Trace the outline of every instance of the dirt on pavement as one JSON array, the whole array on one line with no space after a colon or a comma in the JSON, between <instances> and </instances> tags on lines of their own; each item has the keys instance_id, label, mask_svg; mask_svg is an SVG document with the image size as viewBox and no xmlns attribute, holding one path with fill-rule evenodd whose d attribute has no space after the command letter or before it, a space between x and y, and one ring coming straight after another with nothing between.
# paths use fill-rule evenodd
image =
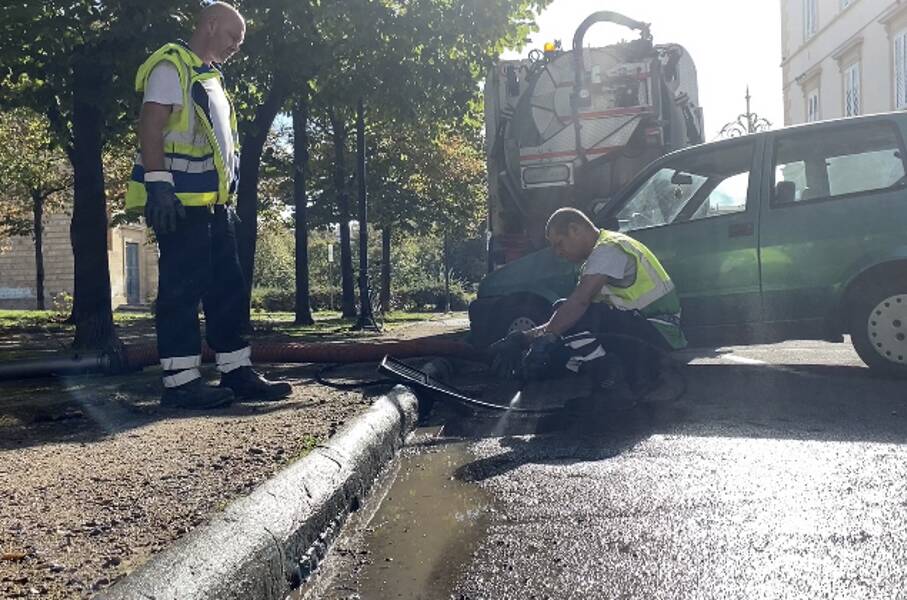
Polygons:
<instances>
[{"instance_id":1,"label":"dirt on pavement","mask_svg":"<svg viewBox=\"0 0 907 600\"><path fill-rule=\"evenodd\" d=\"M200 413L161 409L158 403L160 370L154 369L123 377L87 376L0 384L0 597L85 598L113 584L152 556L199 525L322 441L369 406L374 397L355 390L344 391L315 383L320 365L267 365L262 369L268 376L294 383L293 396L279 403L238 403L226 409ZM393 339L422 337L465 329L465 319L458 317L408 325L382 337ZM366 380L375 377L374 365L346 366L333 377ZM212 366L204 374L217 380Z\"/></svg>"}]
</instances>

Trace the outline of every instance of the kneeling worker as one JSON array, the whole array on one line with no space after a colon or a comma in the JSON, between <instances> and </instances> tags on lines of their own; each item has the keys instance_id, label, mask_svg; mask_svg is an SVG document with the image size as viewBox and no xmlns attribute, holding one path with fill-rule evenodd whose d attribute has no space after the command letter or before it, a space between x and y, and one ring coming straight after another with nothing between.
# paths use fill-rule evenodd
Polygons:
<instances>
[{"instance_id":1,"label":"kneeling worker","mask_svg":"<svg viewBox=\"0 0 907 600\"><path fill-rule=\"evenodd\" d=\"M514 333L493 345L491 350L495 355L495 370L502 375L513 375L520 371L524 380L556 377L564 371L589 374L605 390L613 387L618 365L622 366L626 381L635 395L642 395L657 384L661 352L686 347L686 340L680 325L680 304L672 281L654 254L642 243L626 235L598 228L580 210L565 208L555 212L547 222L546 237L554 252L562 258L582 266L578 286L568 298L555 304L555 313L546 324L528 331Z\"/></svg>"}]
</instances>

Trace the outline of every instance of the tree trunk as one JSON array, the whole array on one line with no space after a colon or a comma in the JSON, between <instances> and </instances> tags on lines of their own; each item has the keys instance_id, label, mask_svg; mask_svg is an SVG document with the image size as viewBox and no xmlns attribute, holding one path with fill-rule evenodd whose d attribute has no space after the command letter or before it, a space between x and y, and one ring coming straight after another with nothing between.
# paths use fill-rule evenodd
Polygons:
<instances>
[{"instance_id":1,"label":"tree trunk","mask_svg":"<svg viewBox=\"0 0 907 600\"><path fill-rule=\"evenodd\" d=\"M260 178L260 165L264 147L273 122L287 99L287 90L278 82L270 91L262 104L257 108L254 119L244 129L242 138L240 170L240 179L237 197L237 214L240 220L237 232L238 253L246 285L246 290L250 295L253 278L254 262L257 239L258 190ZM248 304L243 317L244 323L247 327L250 319Z\"/></svg>"},{"instance_id":2,"label":"tree trunk","mask_svg":"<svg viewBox=\"0 0 907 600\"><path fill-rule=\"evenodd\" d=\"M360 97L357 107L356 131L357 143L357 155L356 159L357 171L359 235L359 275L360 315L357 324L358 329L374 328L375 325L371 307L371 300L368 277L368 215L367 182L366 147L365 130L365 110L363 101Z\"/></svg>"},{"instance_id":3,"label":"tree trunk","mask_svg":"<svg viewBox=\"0 0 907 600\"><path fill-rule=\"evenodd\" d=\"M45 278L43 252L43 228L44 196L39 190L32 191L34 220L33 223L35 256L36 274L36 309L45 311L46 307L44 285Z\"/></svg>"},{"instance_id":4,"label":"tree trunk","mask_svg":"<svg viewBox=\"0 0 907 600\"><path fill-rule=\"evenodd\" d=\"M380 302L382 314L390 311L391 286L391 229L389 225L382 229L382 255L381 278Z\"/></svg>"},{"instance_id":5,"label":"tree trunk","mask_svg":"<svg viewBox=\"0 0 907 600\"><path fill-rule=\"evenodd\" d=\"M443 240L443 257L444 279L445 290L443 304L443 312L450 312L450 276L449 253L449 243L447 234L445 234Z\"/></svg>"},{"instance_id":6,"label":"tree trunk","mask_svg":"<svg viewBox=\"0 0 907 600\"><path fill-rule=\"evenodd\" d=\"M309 273L306 179L309 157L309 142L307 129L309 108L307 99L301 97L293 108L294 152L294 189L295 211L295 265L296 283L295 306L295 325L314 325L311 309Z\"/></svg>"},{"instance_id":7,"label":"tree trunk","mask_svg":"<svg viewBox=\"0 0 907 600\"><path fill-rule=\"evenodd\" d=\"M119 345L113 323L107 242L108 236L108 222L102 157L104 117L94 98L110 89L107 70L88 60L77 62L74 67L73 106L72 120L73 134L73 146L70 156L74 178L74 204L70 232L74 257L74 300L72 318L75 325L74 347L81 350L108 350Z\"/></svg>"},{"instance_id":8,"label":"tree trunk","mask_svg":"<svg viewBox=\"0 0 907 600\"><path fill-rule=\"evenodd\" d=\"M346 157L346 125L336 113L335 108L330 108L329 115L332 127L332 135L335 153L334 170L334 181L339 211L341 280L342 292L341 308L343 318L353 318L357 316L354 291L350 227L350 210L347 186Z\"/></svg>"}]
</instances>

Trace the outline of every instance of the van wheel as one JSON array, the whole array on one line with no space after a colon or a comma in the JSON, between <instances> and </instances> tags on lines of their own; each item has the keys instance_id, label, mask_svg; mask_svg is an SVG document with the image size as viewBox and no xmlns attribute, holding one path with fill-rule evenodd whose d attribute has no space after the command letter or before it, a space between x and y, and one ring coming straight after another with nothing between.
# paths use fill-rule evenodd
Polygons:
<instances>
[{"instance_id":1,"label":"van wheel","mask_svg":"<svg viewBox=\"0 0 907 600\"><path fill-rule=\"evenodd\" d=\"M492 341L498 340L516 331L523 331L534 328L547 322L551 315L551 310L543 301L523 298L519 298L502 303L502 308L494 323L491 334Z\"/></svg>"},{"instance_id":2,"label":"van wheel","mask_svg":"<svg viewBox=\"0 0 907 600\"><path fill-rule=\"evenodd\" d=\"M861 359L872 369L880 373L907 379L907 283L898 281L888 283L872 285L853 302L850 311L850 328L853 344Z\"/></svg>"}]
</instances>

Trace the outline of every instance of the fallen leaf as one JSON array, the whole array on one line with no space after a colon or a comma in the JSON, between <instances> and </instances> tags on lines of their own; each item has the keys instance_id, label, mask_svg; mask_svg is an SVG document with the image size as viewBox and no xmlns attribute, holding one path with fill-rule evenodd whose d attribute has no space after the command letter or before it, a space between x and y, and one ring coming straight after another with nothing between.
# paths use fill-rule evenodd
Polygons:
<instances>
[{"instance_id":1,"label":"fallen leaf","mask_svg":"<svg viewBox=\"0 0 907 600\"><path fill-rule=\"evenodd\" d=\"M15 551L7 551L9 552L4 552L0 558L4 561L15 561L13 562L24 560L27 556L27 552Z\"/></svg>"}]
</instances>

